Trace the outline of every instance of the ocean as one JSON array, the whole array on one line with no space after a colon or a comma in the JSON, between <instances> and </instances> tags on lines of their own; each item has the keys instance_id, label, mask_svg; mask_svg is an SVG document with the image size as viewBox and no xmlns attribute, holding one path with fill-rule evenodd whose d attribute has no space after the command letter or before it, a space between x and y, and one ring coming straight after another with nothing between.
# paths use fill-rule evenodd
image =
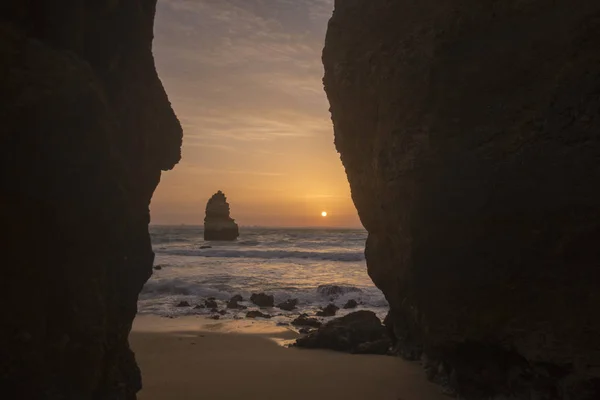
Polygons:
<instances>
[{"instance_id":1,"label":"ocean","mask_svg":"<svg viewBox=\"0 0 600 400\"><path fill-rule=\"evenodd\" d=\"M240 238L234 242L204 242L202 226L150 226L153 248L156 255L153 274L142 290L138 304L138 313L174 317L184 315L212 315L211 310L193 308L197 304L202 304L208 297L214 297L219 304L219 310L225 309L225 302L238 293L245 299L240 304L247 306L248 310L229 310L221 319L243 318L247 311L259 309L248 301L251 294L263 292L275 296L275 304L290 299L298 299L298 308L290 312L274 308L261 310L273 316L272 321L285 324L302 313L312 315L322 307L334 302L340 309L336 316L341 316L352 311L362 309L372 310L382 319L387 312L387 303L382 293L373 284L367 274L364 256L364 246L367 234L364 230L342 229L240 228ZM352 298L360 304L355 310L346 310L342 307ZM190 307L178 307L179 302L188 302Z\"/></svg>"}]
</instances>

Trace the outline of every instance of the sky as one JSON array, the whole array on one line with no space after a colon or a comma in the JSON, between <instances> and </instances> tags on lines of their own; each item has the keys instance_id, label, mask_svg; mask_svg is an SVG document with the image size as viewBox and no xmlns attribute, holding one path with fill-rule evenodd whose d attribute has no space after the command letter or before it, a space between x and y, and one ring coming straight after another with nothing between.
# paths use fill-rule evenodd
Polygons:
<instances>
[{"instance_id":1,"label":"sky","mask_svg":"<svg viewBox=\"0 0 600 400\"><path fill-rule=\"evenodd\" d=\"M219 189L226 194L231 207L231 215L241 226L312 226L361 227L350 196L349 185L339 157L333 145L333 130L328 110L329 106L323 89L321 55L327 23L333 8L333 0L159 0L155 24L154 52L158 71L174 109L184 128L183 159L173 171L165 172L151 203L152 224L202 224L206 202ZM328 217L321 217L321 211L327 211Z\"/></svg>"}]
</instances>

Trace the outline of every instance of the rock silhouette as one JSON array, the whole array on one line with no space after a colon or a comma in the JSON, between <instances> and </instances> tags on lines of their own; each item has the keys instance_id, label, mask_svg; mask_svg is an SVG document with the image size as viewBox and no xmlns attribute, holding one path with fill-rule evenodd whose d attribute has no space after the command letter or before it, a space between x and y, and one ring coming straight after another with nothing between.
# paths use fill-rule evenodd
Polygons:
<instances>
[{"instance_id":1,"label":"rock silhouette","mask_svg":"<svg viewBox=\"0 0 600 400\"><path fill-rule=\"evenodd\" d=\"M230 299L227 304L226 307L229 309L246 309L247 307L243 305L239 304L237 299L234 295L234 298Z\"/></svg>"},{"instance_id":2,"label":"rock silhouette","mask_svg":"<svg viewBox=\"0 0 600 400\"><path fill-rule=\"evenodd\" d=\"M262 313L261 311L255 310L251 310L253 311L248 311L246 314L246 318L254 319L255 318L263 318L270 319L272 316L268 314Z\"/></svg>"},{"instance_id":3,"label":"rock silhouette","mask_svg":"<svg viewBox=\"0 0 600 400\"><path fill-rule=\"evenodd\" d=\"M217 308L218 306L218 304L214 298L208 298L207 300L206 298L204 305L208 308Z\"/></svg>"},{"instance_id":4,"label":"rock silhouette","mask_svg":"<svg viewBox=\"0 0 600 400\"><path fill-rule=\"evenodd\" d=\"M345 309L353 309L357 307L358 306L358 302L356 300L352 299L351 299L346 302L346 304L342 307Z\"/></svg>"},{"instance_id":5,"label":"rock silhouette","mask_svg":"<svg viewBox=\"0 0 600 400\"><path fill-rule=\"evenodd\" d=\"M322 322L317 319L318 318L310 317L306 314L302 314L292 321L291 324L295 326L321 327L322 323Z\"/></svg>"},{"instance_id":6,"label":"rock silhouette","mask_svg":"<svg viewBox=\"0 0 600 400\"><path fill-rule=\"evenodd\" d=\"M310 333L306 336L296 340L296 346L310 348L323 348L346 352L366 354L386 354L391 343L390 339L387 335L386 330L377 316L372 311L359 311L349 314L343 317L337 318L327 323L315 331Z\"/></svg>"},{"instance_id":7,"label":"rock silhouette","mask_svg":"<svg viewBox=\"0 0 600 400\"><path fill-rule=\"evenodd\" d=\"M386 325L395 336L395 352L411 358L427 358L432 379L449 384L461 399L499 398L600 400L600 363L600 295L600 246L600 0L519 1L375 0L338 0L328 30L323 54L325 88L330 103L336 143L351 187L352 197L368 235L365 253L370 276L391 305Z\"/></svg>"},{"instance_id":8,"label":"rock silhouette","mask_svg":"<svg viewBox=\"0 0 600 400\"><path fill-rule=\"evenodd\" d=\"M4 399L133 399L141 386L140 372L127 340L136 309L137 295L152 273L154 256L148 232L150 200L164 170L171 170L179 160L183 132L156 72L152 51L153 27L156 0L106 1L102 0L40 1L2 0L0 18L0 80L2 127L0 150L0 186L3 269L0 294L2 305L20 298L18 307L3 307L0 316L0 385ZM17 296L26 287L28 296Z\"/></svg>"},{"instance_id":9,"label":"rock silhouette","mask_svg":"<svg viewBox=\"0 0 600 400\"><path fill-rule=\"evenodd\" d=\"M250 298L250 301L260 307L273 307L274 305L274 296L272 295L268 295L264 293L259 293L257 294L252 294Z\"/></svg>"},{"instance_id":10,"label":"rock silhouette","mask_svg":"<svg viewBox=\"0 0 600 400\"><path fill-rule=\"evenodd\" d=\"M336 304L331 303L326 306L316 313L317 316L325 317L334 316L340 308L335 305Z\"/></svg>"},{"instance_id":11,"label":"rock silhouette","mask_svg":"<svg viewBox=\"0 0 600 400\"><path fill-rule=\"evenodd\" d=\"M279 304L278 303L277 308L287 311L291 311L295 309L298 303L298 299L289 299Z\"/></svg>"},{"instance_id":12,"label":"rock silhouette","mask_svg":"<svg viewBox=\"0 0 600 400\"><path fill-rule=\"evenodd\" d=\"M239 235L239 230L238 226L230 216L230 207L223 192L220 190L212 196L207 203L204 222L204 240L213 241L232 241L237 239Z\"/></svg>"}]
</instances>

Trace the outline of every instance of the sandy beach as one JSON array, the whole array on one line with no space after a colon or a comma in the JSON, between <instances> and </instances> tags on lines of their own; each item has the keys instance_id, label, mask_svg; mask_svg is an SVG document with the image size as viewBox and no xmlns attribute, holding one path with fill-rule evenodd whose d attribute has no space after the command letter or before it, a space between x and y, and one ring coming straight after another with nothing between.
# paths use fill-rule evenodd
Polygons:
<instances>
[{"instance_id":1,"label":"sandy beach","mask_svg":"<svg viewBox=\"0 0 600 400\"><path fill-rule=\"evenodd\" d=\"M200 317L165 318L153 316L137 316L129 339L142 371L144 388L139 395L139 400L179 400L196 399L217 400L221 399L306 400L334 399L355 400L436 400L448 399L440 391L439 387L427 381L421 366L394 357L370 355L352 355L330 351L287 348L281 345L294 339L297 334L285 327L279 327L265 321L239 320L221 322Z\"/></svg>"}]
</instances>

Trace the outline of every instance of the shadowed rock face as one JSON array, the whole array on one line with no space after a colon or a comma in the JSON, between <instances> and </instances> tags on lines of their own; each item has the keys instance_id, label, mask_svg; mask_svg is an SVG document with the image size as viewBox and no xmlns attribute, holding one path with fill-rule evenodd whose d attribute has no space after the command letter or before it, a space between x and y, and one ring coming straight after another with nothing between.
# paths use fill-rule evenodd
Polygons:
<instances>
[{"instance_id":1,"label":"shadowed rock face","mask_svg":"<svg viewBox=\"0 0 600 400\"><path fill-rule=\"evenodd\" d=\"M297 339L294 346L306 348L320 348L353 353L370 354L386 354L389 348L390 340L380 319L372 311L361 310L346 315L342 317L331 320L317 330Z\"/></svg>"},{"instance_id":2,"label":"shadowed rock face","mask_svg":"<svg viewBox=\"0 0 600 400\"><path fill-rule=\"evenodd\" d=\"M215 241L232 241L237 239L239 235L239 230L238 226L230 216L230 207L225 195L220 190L212 196L207 203L204 224L204 240Z\"/></svg>"},{"instance_id":3,"label":"shadowed rock face","mask_svg":"<svg viewBox=\"0 0 600 400\"><path fill-rule=\"evenodd\" d=\"M339 0L329 25L324 52L325 84L335 128L335 142L348 176L354 202L369 234L366 249L369 274L385 294L392 308L386 322L397 340L396 351L412 358L425 357L430 375L469 400L511 394L518 398L579 399L600 398L600 296L598 292L600 252L600 25L600 2L592 0L524 1L478 1Z\"/></svg>"},{"instance_id":4,"label":"shadowed rock face","mask_svg":"<svg viewBox=\"0 0 600 400\"><path fill-rule=\"evenodd\" d=\"M106 0L36 1L6 0L0 6L0 113L2 125L0 136L0 224L2 228L2 278L0 282L0 391L8 398L55 399L133 399L141 384L139 372L127 340L136 309L137 294L152 272L153 254L147 229L150 199L163 171L170 169L179 161L182 132L156 72L151 51L155 0L110 1Z\"/></svg>"}]
</instances>

